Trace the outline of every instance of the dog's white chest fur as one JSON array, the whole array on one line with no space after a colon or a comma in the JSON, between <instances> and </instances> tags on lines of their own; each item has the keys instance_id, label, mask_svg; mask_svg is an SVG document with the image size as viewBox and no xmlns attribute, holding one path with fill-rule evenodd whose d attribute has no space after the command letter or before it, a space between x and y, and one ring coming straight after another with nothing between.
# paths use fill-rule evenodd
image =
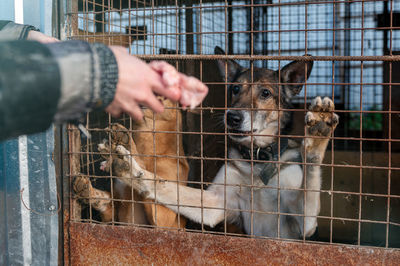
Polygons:
<instances>
[{"instance_id":1,"label":"dog's white chest fur","mask_svg":"<svg viewBox=\"0 0 400 266\"><path fill-rule=\"evenodd\" d=\"M274 237L278 237L277 224L279 219L286 224L288 217L282 216L278 217L277 212L284 213L293 213L293 204L296 205L296 213L300 215L299 208L302 208L303 198L298 190L292 190L301 188L303 179L302 168L298 165L282 165L282 169L270 179L267 185L263 184L259 176L261 164L254 164L252 172L248 162L233 161L235 162L227 164L226 172L227 193L227 204L228 209L241 209L240 213L234 211L230 211L228 216L235 220L239 218L243 225L245 231L249 234L260 235ZM300 235L294 235L292 230L287 230L285 226L282 226L279 234L281 237L296 238ZM214 183L225 183L225 167L223 167L215 178ZM237 159L241 156L234 150L230 152L230 158ZM293 231L300 233L300 228ZM295 227L303 225L294 223ZM280 207L278 210L278 203Z\"/></svg>"}]
</instances>

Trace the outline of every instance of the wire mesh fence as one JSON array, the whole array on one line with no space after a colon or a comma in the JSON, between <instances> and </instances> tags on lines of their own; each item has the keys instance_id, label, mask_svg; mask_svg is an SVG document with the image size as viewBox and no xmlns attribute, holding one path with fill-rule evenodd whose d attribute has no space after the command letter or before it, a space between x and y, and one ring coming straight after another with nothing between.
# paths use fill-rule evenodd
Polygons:
<instances>
[{"instance_id":1,"label":"wire mesh fence","mask_svg":"<svg viewBox=\"0 0 400 266\"><path fill-rule=\"evenodd\" d=\"M68 12L68 38L124 46L132 54L146 60L166 60L182 72L197 77L211 89L202 105L192 110L184 110L177 104L166 102L166 114L158 115L144 109L146 120L137 123L127 116L116 119L105 113L88 113L84 127L92 138L84 138L74 126L68 128L69 146L71 221L139 226L238 236L262 237L400 248L400 106L398 102L400 81L400 2L371 0L339 1L249 0L242 1L142 0L79 0L72 3ZM331 121L327 123L332 132L328 135L312 134L306 120L311 102L318 96L330 98L336 109L323 109L332 120L334 111L341 119L338 125ZM137 184L122 173L133 171L131 157L152 175L145 176L152 185L155 201L146 193L140 193ZM323 162L309 159L307 141L318 143L322 138L330 143L319 153ZM125 156L115 150L118 145L124 146L131 156ZM173 184L170 188L174 195L164 193L162 185ZM216 53L215 46L224 50Z\"/></svg>"}]
</instances>

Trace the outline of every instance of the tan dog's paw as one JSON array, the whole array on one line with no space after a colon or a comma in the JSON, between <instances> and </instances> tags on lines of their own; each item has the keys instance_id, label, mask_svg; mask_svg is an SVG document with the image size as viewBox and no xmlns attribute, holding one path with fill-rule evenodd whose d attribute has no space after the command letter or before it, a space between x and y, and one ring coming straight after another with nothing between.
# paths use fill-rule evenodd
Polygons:
<instances>
[{"instance_id":1,"label":"tan dog's paw","mask_svg":"<svg viewBox=\"0 0 400 266\"><path fill-rule=\"evenodd\" d=\"M76 177L73 184L73 188L75 193L79 198L82 201L86 203L88 203L88 200L90 196L90 191L92 187L91 182L89 178L85 176L78 176L80 177Z\"/></svg>"},{"instance_id":2,"label":"tan dog's paw","mask_svg":"<svg viewBox=\"0 0 400 266\"><path fill-rule=\"evenodd\" d=\"M106 160L101 162L100 165L100 169L101 171L110 172L110 167L112 159L110 155L110 150L109 145L108 145L106 140L103 140L103 142L98 144L97 147L98 150L102 158L106 159Z\"/></svg>"},{"instance_id":3,"label":"tan dog's paw","mask_svg":"<svg viewBox=\"0 0 400 266\"><path fill-rule=\"evenodd\" d=\"M99 152L101 156L102 157L106 159L108 159L109 156L110 158L110 154L111 150L110 147L107 142L108 141L104 139L102 143L97 144L97 149Z\"/></svg>"},{"instance_id":4,"label":"tan dog's paw","mask_svg":"<svg viewBox=\"0 0 400 266\"><path fill-rule=\"evenodd\" d=\"M112 143L118 145L123 145L129 149L131 144L130 141L130 134L127 128L126 129L123 125L116 123L115 123L111 125L111 133Z\"/></svg>"},{"instance_id":5,"label":"tan dog's paw","mask_svg":"<svg viewBox=\"0 0 400 266\"><path fill-rule=\"evenodd\" d=\"M108 145L104 140L103 143L99 143L97 146L98 151L102 153L109 153L110 151L110 149Z\"/></svg>"},{"instance_id":6,"label":"tan dog's paw","mask_svg":"<svg viewBox=\"0 0 400 266\"><path fill-rule=\"evenodd\" d=\"M305 120L306 125L307 129L307 135L316 136L322 136L326 137L331 135L331 134L338 124L339 120L339 116L333 112L335 107L333 102L330 98L326 97L322 100L318 95L312 102L306 115Z\"/></svg>"},{"instance_id":7,"label":"tan dog's paw","mask_svg":"<svg viewBox=\"0 0 400 266\"><path fill-rule=\"evenodd\" d=\"M90 205L95 209L99 211L102 217L102 221L106 222L111 221L113 212L112 213L112 209L110 197L110 192L102 191L93 187L91 182L89 178L85 176L76 177L74 181L73 188L80 201L86 204Z\"/></svg>"}]
</instances>

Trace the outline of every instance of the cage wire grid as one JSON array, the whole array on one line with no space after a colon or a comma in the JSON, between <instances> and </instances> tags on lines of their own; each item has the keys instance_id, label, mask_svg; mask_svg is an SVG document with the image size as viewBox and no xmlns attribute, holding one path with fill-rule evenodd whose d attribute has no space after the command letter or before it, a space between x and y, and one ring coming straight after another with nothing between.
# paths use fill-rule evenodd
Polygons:
<instances>
[{"instance_id":1,"label":"cage wire grid","mask_svg":"<svg viewBox=\"0 0 400 266\"><path fill-rule=\"evenodd\" d=\"M77 176L89 177L94 188L109 193L95 198L83 199L71 190L68 196L71 202L71 220L92 223L105 223L93 205L94 200L108 201L111 206L112 219L106 224L143 226L236 236L263 237L254 235L252 223L250 232L246 235L240 226L234 228L227 222L226 211L250 213L252 222L255 214L277 215L278 220L287 215L306 218L304 214L282 212L280 206L281 187L257 186L252 173L251 185L239 185L251 190L251 207L247 209L227 209L226 188L233 185L225 181L219 185L225 187L224 220L218 227L212 228L186 220L186 227L181 224L181 215L178 211L177 227L160 226L156 224L124 222L115 218L118 206L122 203L130 204L133 210L139 205L154 204L142 199L125 199L115 198L114 186L117 179L111 165L109 175L98 171L99 164L103 159L96 147L104 138L111 144L110 126L115 123L123 124L130 134L146 133L152 136L152 150L133 156L153 160L154 176L157 176L157 161L162 159L187 160L189 164L188 180L167 180L177 185L181 184L205 190L220 167L233 160L228 158L228 139L230 134L221 121L229 107L228 88L236 84L216 76L216 60L232 59L251 70L258 68L280 69L292 60L314 60L314 67L300 94L294 98L294 108L286 109L279 105L277 110L293 112L294 130L288 134L270 135L303 141L305 132L304 116L312 99L317 96L328 96L334 101L340 122L330 139L323 163L319 164L322 170L322 185L320 190L285 188L304 192L320 192L321 210L316 217L318 221L318 236L313 240L302 237L303 242L323 242L400 248L400 107L396 98L400 96L396 90L400 85L397 73L400 69L400 2L372 0L338 1L252 0L239 1L179 0L128 1L118 0L81 0L73 2L67 15L69 23L68 38L124 46L132 54L146 60L166 60L184 73L195 76L210 87L210 95L201 106L188 113L177 105L165 108L182 114L182 121L175 119L175 130L157 129L155 115L148 130L136 130L135 121L126 116L116 119L104 113L87 113L85 126L92 138L77 137L77 129L71 126L68 130L68 136L81 144L75 147L71 144L68 154L70 163L79 161L69 174L70 188ZM276 189L278 196L276 211L262 212L254 207L253 193L259 189ZM175 136L176 154L157 154L157 139L167 135ZM281 165L301 165L305 168L312 163L278 162L268 161L277 165L279 178ZM217 44L225 50L226 55L214 55L214 48ZM273 238L280 238L280 222L278 222L277 235ZM251 172L254 164L262 162L252 159ZM177 162L177 174L183 171ZM130 195L134 195L134 190L130 187ZM207 207L201 206L202 214Z\"/></svg>"}]
</instances>

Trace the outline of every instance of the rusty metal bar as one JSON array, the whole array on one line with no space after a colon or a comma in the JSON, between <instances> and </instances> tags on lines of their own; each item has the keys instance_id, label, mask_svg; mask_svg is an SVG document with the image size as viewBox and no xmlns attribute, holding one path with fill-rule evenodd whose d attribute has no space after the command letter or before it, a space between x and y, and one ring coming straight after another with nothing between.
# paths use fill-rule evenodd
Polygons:
<instances>
[{"instance_id":1,"label":"rusty metal bar","mask_svg":"<svg viewBox=\"0 0 400 266\"><path fill-rule=\"evenodd\" d=\"M70 226L71 237L70 241L71 253L69 260L70 265L96 265L103 264L112 265L132 263L146 265L187 264L249 265L310 264L314 265L320 263L345 265L396 265L400 259L400 250L363 247L354 247L343 245L335 245L313 244L266 239L253 239L224 236L197 234L189 234L181 232L152 230L129 227L86 224L72 222Z\"/></svg>"},{"instance_id":2,"label":"rusty metal bar","mask_svg":"<svg viewBox=\"0 0 400 266\"><path fill-rule=\"evenodd\" d=\"M388 164L388 181L387 204L386 221L390 223L390 213L391 203L390 198L391 194L392 166L391 158L392 152L392 144L389 140L388 145L388 159L389 157ZM391 83L392 79L392 65L390 62L389 67L389 87L388 85L389 93L389 112L392 111L392 87ZM391 113L389 113L388 138L392 140L392 118ZM386 229L385 235L386 235L385 247L389 247L389 224L387 224ZM390 25L393 25L393 3L391 0L390 7ZM390 55L392 55L392 44L393 32L394 31L390 30Z\"/></svg>"},{"instance_id":3,"label":"rusty metal bar","mask_svg":"<svg viewBox=\"0 0 400 266\"><path fill-rule=\"evenodd\" d=\"M144 60L209 60L246 60L250 61L261 60L286 60L309 61L382 61L389 62L400 61L400 56L396 55L372 56L306 56L274 56L252 55L192 55L194 54L186 55L166 55L138 55L136 56Z\"/></svg>"},{"instance_id":4,"label":"rusty metal bar","mask_svg":"<svg viewBox=\"0 0 400 266\"><path fill-rule=\"evenodd\" d=\"M251 4L235 4L215 5L217 6L209 5L203 5L201 8L205 9L210 8L208 9L221 8L234 8L241 7L239 8L262 7L279 7L292 6L305 5L312 6L310 5L336 4L358 3L379 2L387 2L387 0L344 0L320 1L316 0L316 1L281 2L275 3ZM161 7L154 7L154 10L172 10L177 9L177 7L163 6L160 4ZM200 7L194 7L189 5L187 6L181 6L178 8L182 10L191 9L200 9ZM95 6L104 7L108 7L104 3L102 4L91 2L84 1L84 2L93 4ZM147 3L146 1L134 0L137 4L141 4L146 5ZM78 12L67 12L66 15L71 15L78 14Z\"/></svg>"},{"instance_id":5,"label":"rusty metal bar","mask_svg":"<svg viewBox=\"0 0 400 266\"><path fill-rule=\"evenodd\" d=\"M330 28L308 29L294 29L286 30L288 29L276 30L239 30L217 31L213 32L207 31L202 33L196 32L191 31L186 33L159 33L155 32L146 34L143 35L189 35L212 34L219 33L217 34L230 33L228 34L237 33L266 33L289 32L307 32L342 31L349 30L347 31L368 30L396 30L400 28L400 26L395 26L387 27L383 26L381 27L352 27ZM77 16L81 18L85 18L85 20L97 23L104 23L103 19L90 18L83 16L79 13L75 14L70 14L70 16ZM91 14L100 15L109 14L109 11L92 11ZM150 12L152 10L165 11L166 8L161 8L159 9L156 8L152 9L142 9ZM177 10L181 10L181 8L170 8L171 11ZM121 26L118 24L110 23L111 26ZM189 10L196 10L200 8L186 8ZM154 18L154 20L160 22L158 18ZM172 26L173 24L166 23L164 24ZM108 32L104 32L103 35L106 36ZM139 30L140 33L145 31ZM295 48L294 51L298 50L298 48ZM74 37L73 35L68 37Z\"/></svg>"}]
</instances>

